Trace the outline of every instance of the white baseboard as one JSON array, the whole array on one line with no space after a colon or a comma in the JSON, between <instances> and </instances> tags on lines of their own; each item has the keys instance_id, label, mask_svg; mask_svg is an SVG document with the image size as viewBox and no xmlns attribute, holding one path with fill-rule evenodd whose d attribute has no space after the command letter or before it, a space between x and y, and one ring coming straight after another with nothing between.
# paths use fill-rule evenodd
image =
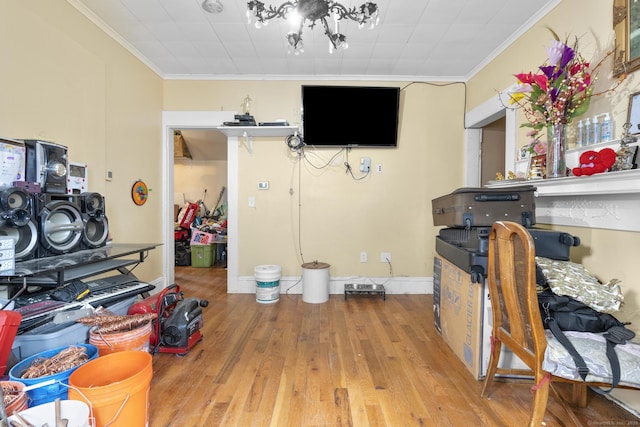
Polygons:
<instances>
[{"instance_id":1,"label":"white baseboard","mask_svg":"<svg viewBox=\"0 0 640 427\"><path fill-rule=\"evenodd\" d=\"M433 294L433 277L427 277L330 277L329 282L329 294L344 294L344 285L349 283L362 284L383 284L387 294ZM228 284L227 293L256 293L256 282L254 276L240 276L235 284ZM302 276L285 276L280 278L279 282L280 288L280 294L302 294Z\"/></svg>"}]
</instances>

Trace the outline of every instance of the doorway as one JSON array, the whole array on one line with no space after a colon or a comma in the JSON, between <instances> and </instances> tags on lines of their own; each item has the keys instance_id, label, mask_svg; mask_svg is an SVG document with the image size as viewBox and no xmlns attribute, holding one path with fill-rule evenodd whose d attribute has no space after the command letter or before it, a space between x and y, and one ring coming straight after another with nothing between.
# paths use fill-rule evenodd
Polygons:
<instances>
[{"instance_id":1,"label":"doorway","mask_svg":"<svg viewBox=\"0 0 640 427\"><path fill-rule=\"evenodd\" d=\"M482 127L481 150L481 186L487 185L491 181L497 179L496 175L499 173L506 177L505 164L505 131L506 121L505 116Z\"/></svg>"},{"instance_id":2,"label":"doorway","mask_svg":"<svg viewBox=\"0 0 640 427\"><path fill-rule=\"evenodd\" d=\"M227 205L226 198L227 176L228 172L227 137L217 129L181 129L175 131L174 144L174 198L175 210L180 212L180 219L187 210L185 206L189 203L194 203L199 206L197 222L193 226L204 232L213 234L226 233ZM188 234L183 228L181 233L176 233L178 238L175 244L176 256L176 265L191 265L191 253ZM211 252L205 251L207 256L197 259L207 266L211 254L212 262L211 267L224 267L226 256L225 246L221 240Z\"/></svg>"},{"instance_id":3,"label":"doorway","mask_svg":"<svg viewBox=\"0 0 640 427\"><path fill-rule=\"evenodd\" d=\"M174 173L174 131L179 130L213 130L221 126L223 122L233 120L235 112L205 111L164 111L162 120L163 148L163 218L162 222L164 226L163 235L163 274L166 286L175 282L174 213L174 205L176 201L174 195L175 182ZM237 218L238 160L238 148L237 139L229 138L227 142L227 190L228 216ZM237 243L238 229L237 221L233 221L228 228L227 263L227 282L238 277L238 247Z\"/></svg>"},{"instance_id":4,"label":"doorway","mask_svg":"<svg viewBox=\"0 0 640 427\"><path fill-rule=\"evenodd\" d=\"M508 103L508 99L501 99L499 93L465 114L465 172L464 183L465 187L479 187L483 184L482 175L482 159L481 150L484 127L503 118L504 122L504 148L503 167L504 171L515 170L516 149L517 127L518 127L516 110L505 108Z\"/></svg>"}]
</instances>

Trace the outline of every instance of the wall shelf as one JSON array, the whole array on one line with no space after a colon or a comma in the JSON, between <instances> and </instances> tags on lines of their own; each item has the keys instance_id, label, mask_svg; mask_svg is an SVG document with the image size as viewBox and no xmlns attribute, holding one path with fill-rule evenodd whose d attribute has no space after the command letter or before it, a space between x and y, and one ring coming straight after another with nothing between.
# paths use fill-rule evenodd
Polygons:
<instances>
[{"instance_id":1,"label":"wall shelf","mask_svg":"<svg viewBox=\"0 0 640 427\"><path fill-rule=\"evenodd\" d=\"M293 134L298 130L298 126L222 126L215 128L218 130L228 136L233 136L238 137L242 136L247 137L274 137L287 136Z\"/></svg>"},{"instance_id":2,"label":"wall shelf","mask_svg":"<svg viewBox=\"0 0 640 427\"><path fill-rule=\"evenodd\" d=\"M299 131L297 126L222 126L215 128L224 134L228 137L244 137L248 147L250 154L252 154L253 138L256 137L285 137L294 134Z\"/></svg>"}]
</instances>

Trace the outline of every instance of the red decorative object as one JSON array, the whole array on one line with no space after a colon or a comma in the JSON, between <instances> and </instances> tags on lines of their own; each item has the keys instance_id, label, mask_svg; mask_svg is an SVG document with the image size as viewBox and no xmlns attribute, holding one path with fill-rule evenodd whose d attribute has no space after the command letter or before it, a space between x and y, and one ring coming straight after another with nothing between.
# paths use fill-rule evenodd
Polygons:
<instances>
[{"instance_id":1,"label":"red decorative object","mask_svg":"<svg viewBox=\"0 0 640 427\"><path fill-rule=\"evenodd\" d=\"M573 175L577 176L588 175L605 172L614 164L617 156L615 151L610 148L604 148L598 152L593 150L589 150L582 153L579 158L580 166L572 169Z\"/></svg>"}]
</instances>

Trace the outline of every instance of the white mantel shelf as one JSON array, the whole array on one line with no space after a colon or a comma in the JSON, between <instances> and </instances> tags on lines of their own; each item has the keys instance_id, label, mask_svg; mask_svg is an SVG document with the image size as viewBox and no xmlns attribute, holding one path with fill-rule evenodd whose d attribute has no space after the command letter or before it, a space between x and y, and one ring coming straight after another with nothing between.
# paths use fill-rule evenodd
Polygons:
<instances>
[{"instance_id":1,"label":"white mantel shelf","mask_svg":"<svg viewBox=\"0 0 640 427\"><path fill-rule=\"evenodd\" d=\"M493 182L487 187L496 188L508 188L521 185L532 185L536 187L536 223L609 229L640 232L640 169L625 171L611 172L579 177L574 176L561 178L519 181L509 181Z\"/></svg>"},{"instance_id":2,"label":"white mantel shelf","mask_svg":"<svg viewBox=\"0 0 640 427\"><path fill-rule=\"evenodd\" d=\"M499 182L492 182L488 187L496 188L501 187L509 187L517 185L534 185L537 189L537 197L543 197L573 195L621 194L632 193L640 193L640 169L633 170L596 174L589 176L576 176L548 179L543 179L520 181L514 181L506 180Z\"/></svg>"},{"instance_id":3,"label":"white mantel shelf","mask_svg":"<svg viewBox=\"0 0 640 427\"><path fill-rule=\"evenodd\" d=\"M250 154L252 154L253 148L253 137L263 137L267 138L274 137L283 137L295 134L298 130L298 126L222 126L215 128L224 134L228 137L244 137Z\"/></svg>"}]
</instances>

